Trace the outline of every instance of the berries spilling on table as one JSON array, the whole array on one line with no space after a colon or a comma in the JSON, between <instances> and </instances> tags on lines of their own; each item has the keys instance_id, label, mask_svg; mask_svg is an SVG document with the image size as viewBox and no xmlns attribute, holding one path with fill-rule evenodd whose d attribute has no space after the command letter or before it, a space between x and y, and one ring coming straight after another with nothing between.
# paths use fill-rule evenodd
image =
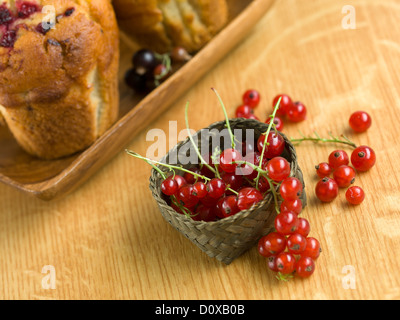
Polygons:
<instances>
[{"instance_id":1,"label":"berries spilling on table","mask_svg":"<svg viewBox=\"0 0 400 320\"><path fill-rule=\"evenodd\" d=\"M132 67L125 74L125 83L131 88L140 93L145 93L152 90L158 86L172 74L172 72L180 67L186 62L192 58L183 47L175 47L168 53L160 54L148 49L142 49L136 52L135 53L132 58Z\"/></svg>"}]
</instances>

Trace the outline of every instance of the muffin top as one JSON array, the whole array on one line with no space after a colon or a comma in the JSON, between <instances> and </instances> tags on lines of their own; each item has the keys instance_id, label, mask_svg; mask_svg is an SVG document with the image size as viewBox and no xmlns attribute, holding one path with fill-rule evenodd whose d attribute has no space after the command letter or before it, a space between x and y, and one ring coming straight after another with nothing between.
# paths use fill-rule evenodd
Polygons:
<instances>
[{"instance_id":1,"label":"muffin top","mask_svg":"<svg viewBox=\"0 0 400 320\"><path fill-rule=\"evenodd\" d=\"M109 0L84 1L62 0L33 0L27 1L18 0L14 1L3 1L0 5L0 104L6 107L15 107L32 103L48 102L62 97L75 85L79 87L86 84L88 80L88 74L96 68L99 73L107 68L112 61L113 52L109 48L115 48L115 44L118 40L118 32L113 11Z\"/></svg>"}]
</instances>

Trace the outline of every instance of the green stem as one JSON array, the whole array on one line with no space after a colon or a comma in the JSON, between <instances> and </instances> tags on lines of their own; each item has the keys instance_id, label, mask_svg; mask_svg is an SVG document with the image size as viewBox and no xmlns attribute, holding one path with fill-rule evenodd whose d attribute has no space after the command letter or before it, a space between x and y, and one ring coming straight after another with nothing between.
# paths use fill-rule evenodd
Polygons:
<instances>
[{"instance_id":1,"label":"green stem","mask_svg":"<svg viewBox=\"0 0 400 320\"><path fill-rule=\"evenodd\" d=\"M216 95L219 101L221 106L224 113L226 124L227 127L230 135L231 141L231 145L233 149L234 149L236 145L235 142L235 138L232 131L226 109L222 99L215 88L212 88L212 89Z\"/></svg>"},{"instance_id":2,"label":"green stem","mask_svg":"<svg viewBox=\"0 0 400 320\"><path fill-rule=\"evenodd\" d=\"M262 134L266 136L265 137L262 151L261 153L259 167L261 168L263 161L264 154L268 139L269 134L273 125L274 119L279 108L280 103L282 99L282 97L281 96L277 102L277 103L271 116L270 115L271 120L267 129L267 131ZM260 172L258 172L258 174L256 178L255 179L255 186L258 190L258 185L260 177Z\"/></svg>"},{"instance_id":3,"label":"green stem","mask_svg":"<svg viewBox=\"0 0 400 320\"><path fill-rule=\"evenodd\" d=\"M191 133L190 130L188 118L188 114L189 102L187 102L185 109L185 120L186 126L188 133L189 138L200 160L203 165L204 165L211 171L215 174L216 174L216 170L207 163L202 156L199 150L194 141Z\"/></svg>"},{"instance_id":4,"label":"green stem","mask_svg":"<svg viewBox=\"0 0 400 320\"><path fill-rule=\"evenodd\" d=\"M290 141L296 145L298 145L305 141L311 141L317 143L321 142L326 143L337 143L344 144L350 146L357 149L357 145L345 136L341 134L342 140L338 137L333 136L330 132L329 134L331 138L329 139L320 137L317 132L314 132L315 137L309 136L305 136L300 133L302 136L302 138L297 138L295 139L291 138Z\"/></svg>"},{"instance_id":5,"label":"green stem","mask_svg":"<svg viewBox=\"0 0 400 320\"><path fill-rule=\"evenodd\" d=\"M164 163L144 157L134 152L129 150L125 150L128 154L134 157L145 161L150 164L154 167L158 169L157 171L160 172L161 170L155 166L153 165L156 164L166 167L173 170L177 170L191 174L194 176L198 177L206 181L210 181L211 179L205 176L179 166L177 166L169 164ZM228 187L227 189L237 195L238 195L238 192ZM162 172L162 174L165 180L165 176Z\"/></svg>"}]
</instances>

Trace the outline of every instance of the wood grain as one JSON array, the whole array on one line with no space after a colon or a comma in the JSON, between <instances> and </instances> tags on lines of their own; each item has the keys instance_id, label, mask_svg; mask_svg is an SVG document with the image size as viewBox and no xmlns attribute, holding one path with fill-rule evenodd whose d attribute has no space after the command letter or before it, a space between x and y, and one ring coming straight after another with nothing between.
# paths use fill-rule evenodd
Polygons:
<instances>
[{"instance_id":1,"label":"wood grain","mask_svg":"<svg viewBox=\"0 0 400 320\"><path fill-rule=\"evenodd\" d=\"M168 111L146 128L129 143L129 148L144 155L153 141L146 141L146 132L157 127L168 133L169 121L178 121L178 131L184 128L183 112L186 101L191 101L190 122L195 131L223 117L211 87L217 88L232 115L245 89L252 87L261 91L263 101L255 113L264 119L270 111L272 98L278 93L285 92L306 104L309 112L307 121L299 124L287 124L283 131L289 136L298 136L298 129L307 134L317 130L321 135L345 133L358 144L367 144L376 150L378 162L370 172L357 175L356 184L362 186L367 193L363 205L351 207L346 204L343 189L334 203L321 204L314 197L315 176L314 164L327 159L327 154L338 146L306 143L297 148L299 163L304 173L309 204L303 214L311 223L311 235L320 239L323 251L317 262L317 270L311 278L284 283L276 280L254 247L227 267L209 258L163 220L148 188L149 167L121 152L79 189L62 199L46 202L25 195L5 185L0 185L0 257L2 272L0 278L0 298L5 299L400 299L400 281L397 275L400 264L396 254L400 245L400 149L397 142L399 136L400 86L400 31L397 27L400 7L397 0L379 1L366 0L355 4L357 23L355 31L342 29L342 8L348 1L304 0L281 0L276 2L247 38L200 81L178 99ZM350 133L347 122L351 111L367 110L373 118L373 125L368 132L361 134ZM42 289L42 267L50 264L56 269L56 290ZM343 284L345 266L355 268L355 289L344 289Z\"/></svg>"}]
</instances>

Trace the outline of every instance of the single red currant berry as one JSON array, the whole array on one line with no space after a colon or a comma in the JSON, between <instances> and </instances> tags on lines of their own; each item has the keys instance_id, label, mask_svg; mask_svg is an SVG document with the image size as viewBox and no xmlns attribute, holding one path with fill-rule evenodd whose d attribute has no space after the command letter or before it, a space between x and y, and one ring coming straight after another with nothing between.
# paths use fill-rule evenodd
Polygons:
<instances>
[{"instance_id":1,"label":"single red currant berry","mask_svg":"<svg viewBox=\"0 0 400 320\"><path fill-rule=\"evenodd\" d=\"M302 278L306 278L312 275L315 270L315 264L313 259L309 257L301 257L295 264L295 272L296 276L298 276Z\"/></svg>"},{"instance_id":2,"label":"single red currant berry","mask_svg":"<svg viewBox=\"0 0 400 320\"><path fill-rule=\"evenodd\" d=\"M161 192L168 196L174 195L179 189L178 184L172 177L167 177L161 184Z\"/></svg>"},{"instance_id":3,"label":"single red currant berry","mask_svg":"<svg viewBox=\"0 0 400 320\"><path fill-rule=\"evenodd\" d=\"M310 231L310 225L307 219L303 218L299 218L299 222L298 227L296 232L299 234L303 235L301 236L307 237L309 235Z\"/></svg>"},{"instance_id":4,"label":"single red currant berry","mask_svg":"<svg viewBox=\"0 0 400 320\"><path fill-rule=\"evenodd\" d=\"M195 213L192 217L193 220L198 221L202 221L209 222L214 221L216 220L216 216L215 211L213 208L207 207L202 204L201 204L196 207Z\"/></svg>"},{"instance_id":5,"label":"single red currant berry","mask_svg":"<svg viewBox=\"0 0 400 320\"><path fill-rule=\"evenodd\" d=\"M275 132L270 132L267 140L264 153L264 157L270 159L274 157L280 156L283 152L285 147L285 142L282 136L279 134ZM258 150L261 154L264 147L265 139L266 139L266 135L263 134L258 138L257 145Z\"/></svg>"},{"instance_id":6,"label":"single red currant berry","mask_svg":"<svg viewBox=\"0 0 400 320\"><path fill-rule=\"evenodd\" d=\"M282 119L280 117L276 116L273 121L273 122L275 126L276 130L281 131L282 131L284 127L284 123ZM270 124L271 120L271 118L268 118L265 122L266 124Z\"/></svg>"},{"instance_id":7,"label":"single red currant berry","mask_svg":"<svg viewBox=\"0 0 400 320\"><path fill-rule=\"evenodd\" d=\"M315 261L319 256L321 252L321 249L319 241L315 238L311 237L309 237L305 239L307 243L305 249L301 254L302 257L309 257Z\"/></svg>"},{"instance_id":8,"label":"single red currant berry","mask_svg":"<svg viewBox=\"0 0 400 320\"><path fill-rule=\"evenodd\" d=\"M252 108L256 108L259 104L260 100L260 95L258 91L253 89L246 91L243 96L243 102L246 106L247 105Z\"/></svg>"},{"instance_id":9,"label":"single red currant berry","mask_svg":"<svg viewBox=\"0 0 400 320\"><path fill-rule=\"evenodd\" d=\"M273 272L277 272L279 271L277 267L276 260L276 255L272 255L274 256L270 256L267 258L268 264L269 269L273 271Z\"/></svg>"},{"instance_id":10,"label":"single red currant berry","mask_svg":"<svg viewBox=\"0 0 400 320\"><path fill-rule=\"evenodd\" d=\"M349 158L347 153L343 150L336 150L330 153L328 161L330 166L334 169L342 165L348 165L349 163Z\"/></svg>"},{"instance_id":11,"label":"single red currant berry","mask_svg":"<svg viewBox=\"0 0 400 320\"><path fill-rule=\"evenodd\" d=\"M269 191L270 189L270 185L268 179L264 177L260 177L258 184L258 190L263 193L265 193Z\"/></svg>"},{"instance_id":12,"label":"single red currant berry","mask_svg":"<svg viewBox=\"0 0 400 320\"><path fill-rule=\"evenodd\" d=\"M200 199L206 197L208 193L206 184L200 181L197 181L193 186L193 195Z\"/></svg>"},{"instance_id":13,"label":"single red currant berry","mask_svg":"<svg viewBox=\"0 0 400 320\"><path fill-rule=\"evenodd\" d=\"M262 193L258 190L254 188L248 187L247 187L240 190L237 197L238 199L237 205L241 211L250 209L253 205L263 200L263 196Z\"/></svg>"},{"instance_id":14,"label":"single red currant berry","mask_svg":"<svg viewBox=\"0 0 400 320\"><path fill-rule=\"evenodd\" d=\"M291 105L291 106L287 108L286 112L287 114L287 118L292 122L300 122L306 120L307 110L304 104L300 102L296 102Z\"/></svg>"},{"instance_id":15,"label":"single red currant berry","mask_svg":"<svg viewBox=\"0 0 400 320\"><path fill-rule=\"evenodd\" d=\"M289 274L293 272L295 268L295 264L296 260L294 256L291 253L287 252L280 252L276 257L276 264L278 271L282 274Z\"/></svg>"},{"instance_id":16,"label":"single red currant berry","mask_svg":"<svg viewBox=\"0 0 400 320\"><path fill-rule=\"evenodd\" d=\"M241 174L245 176L250 180L256 179L258 172L251 167L251 166L247 164L243 164L242 166L241 164ZM261 154L258 152L253 152L248 154L247 154L244 160L258 167L260 163ZM263 162L261 166L261 168L265 168L268 161L267 157L263 157Z\"/></svg>"},{"instance_id":17,"label":"single red currant berry","mask_svg":"<svg viewBox=\"0 0 400 320\"><path fill-rule=\"evenodd\" d=\"M352 153L351 157L351 161L355 169L362 172L367 171L372 168L375 164L376 160L376 156L374 150L371 148L367 146L360 146L355 149Z\"/></svg>"},{"instance_id":18,"label":"single red currant berry","mask_svg":"<svg viewBox=\"0 0 400 320\"><path fill-rule=\"evenodd\" d=\"M372 120L370 116L367 112L361 111L357 111L352 114L349 120L349 124L350 126L354 131L359 133L364 132L369 129L372 123Z\"/></svg>"},{"instance_id":19,"label":"single red currant berry","mask_svg":"<svg viewBox=\"0 0 400 320\"><path fill-rule=\"evenodd\" d=\"M187 185L187 180L186 182L185 178L179 175L175 175L174 179L178 184L178 186L179 190L182 186Z\"/></svg>"},{"instance_id":20,"label":"single red currant berry","mask_svg":"<svg viewBox=\"0 0 400 320\"><path fill-rule=\"evenodd\" d=\"M365 194L362 188L357 186L352 186L347 190L345 195L348 202L353 205L358 205L363 202L364 198L365 198Z\"/></svg>"},{"instance_id":21,"label":"single red currant berry","mask_svg":"<svg viewBox=\"0 0 400 320\"><path fill-rule=\"evenodd\" d=\"M333 177L334 179L337 183L339 188L345 188L349 186L355 182L355 175L356 175L355 171L352 167L345 165L344 165L335 169L333 173Z\"/></svg>"},{"instance_id":22,"label":"single red currant berry","mask_svg":"<svg viewBox=\"0 0 400 320\"><path fill-rule=\"evenodd\" d=\"M246 105L242 105L237 108L235 114L237 119L238 118L247 118L251 115L253 115L253 109L250 107Z\"/></svg>"},{"instance_id":23,"label":"single red currant berry","mask_svg":"<svg viewBox=\"0 0 400 320\"><path fill-rule=\"evenodd\" d=\"M176 197L181 205L187 208L193 208L199 201L199 200L193 193L193 186L191 185L186 185L182 187L181 187L177 193Z\"/></svg>"},{"instance_id":24,"label":"single red currant berry","mask_svg":"<svg viewBox=\"0 0 400 320\"><path fill-rule=\"evenodd\" d=\"M293 212L288 211L284 211L277 215L274 222L275 228L277 232L283 235L287 235L295 233L298 227L299 222L298 219L297 215Z\"/></svg>"},{"instance_id":25,"label":"single red currant berry","mask_svg":"<svg viewBox=\"0 0 400 320\"><path fill-rule=\"evenodd\" d=\"M280 98L282 98L278 109L277 112L278 115L285 116L287 112L287 109L293 104L292 100L288 95L284 94L280 94L273 99L272 107L275 108Z\"/></svg>"},{"instance_id":26,"label":"single red currant berry","mask_svg":"<svg viewBox=\"0 0 400 320\"><path fill-rule=\"evenodd\" d=\"M286 237L276 232L272 232L267 235L261 238L261 242L265 250L265 251L269 253L269 255L275 255L285 250L287 244Z\"/></svg>"},{"instance_id":27,"label":"single red currant berry","mask_svg":"<svg viewBox=\"0 0 400 320\"><path fill-rule=\"evenodd\" d=\"M235 172L236 168L239 165L234 161L240 161L241 157L240 152L235 149L231 148L223 151L220 156L220 161L219 165L221 169L222 170L226 172L231 173Z\"/></svg>"},{"instance_id":28,"label":"single red currant berry","mask_svg":"<svg viewBox=\"0 0 400 320\"><path fill-rule=\"evenodd\" d=\"M237 204L238 202L237 198L235 195L231 195L220 199L218 203L219 211L220 209L220 214L221 218L223 218L231 216L239 212L240 211Z\"/></svg>"},{"instance_id":29,"label":"single red currant berry","mask_svg":"<svg viewBox=\"0 0 400 320\"><path fill-rule=\"evenodd\" d=\"M221 175L221 179L225 182L226 186L236 191L238 191L243 185L243 176L241 175L237 175L234 173L221 172L220 177ZM227 194L233 193L231 191L227 190Z\"/></svg>"},{"instance_id":30,"label":"single red currant berry","mask_svg":"<svg viewBox=\"0 0 400 320\"><path fill-rule=\"evenodd\" d=\"M268 172L268 177L273 180L277 182L279 182L289 177L290 173L290 165L288 161L285 158L281 157L274 157L267 163L266 168Z\"/></svg>"},{"instance_id":31,"label":"single red currant berry","mask_svg":"<svg viewBox=\"0 0 400 320\"><path fill-rule=\"evenodd\" d=\"M208 182L207 187L208 195L213 198L216 199L220 198L225 192L226 188L226 184L225 183L222 179L214 178Z\"/></svg>"},{"instance_id":32,"label":"single red currant berry","mask_svg":"<svg viewBox=\"0 0 400 320\"><path fill-rule=\"evenodd\" d=\"M333 172L333 168L327 163L326 162L322 162L316 166L315 167L317 174L320 178L328 177Z\"/></svg>"},{"instance_id":33,"label":"single red currant berry","mask_svg":"<svg viewBox=\"0 0 400 320\"><path fill-rule=\"evenodd\" d=\"M257 249L260 255L264 257L269 257L272 255L265 249L264 244L264 240L265 239L261 238L260 239L258 242Z\"/></svg>"},{"instance_id":34,"label":"single red currant berry","mask_svg":"<svg viewBox=\"0 0 400 320\"><path fill-rule=\"evenodd\" d=\"M323 202L330 202L334 200L338 195L338 186L335 180L331 178L325 177L318 182L315 189L316 196Z\"/></svg>"},{"instance_id":35,"label":"single red currant berry","mask_svg":"<svg viewBox=\"0 0 400 320\"><path fill-rule=\"evenodd\" d=\"M216 207L219 200L219 198L212 198L207 192L207 194L204 198L200 198L200 203L206 207L208 207L212 208Z\"/></svg>"},{"instance_id":36,"label":"single red currant berry","mask_svg":"<svg viewBox=\"0 0 400 320\"><path fill-rule=\"evenodd\" d=\"M283 199L289 201L293 201L299 198L303 190L303 186L300 180L295 177L290 177L283 180L279 189L280 194Z\"/></svg>"},{"instance_id":37,"label":"single red currant berry","mask_svg":"<svg viewBox=\"0 0 400 320\"><path fill-rule=\"evenodd\" d=\"M289 252L293 254L299 254L305 250L307 242L306 243L306 238L302 235L296 232L288 237L287 242L287 247Z\"/></svg>"},{"instance_id":38,"label":"single red currant berry","mask_svg":"<svg viewBox=\"0 0 400 320\"><path fill-rule=\"evenodd\" d=\"M297 200L288 201L286 200L282 201L280 208L280 210L281 212L286 211L291 211L297 214L298 215L301 213L302 209L302 201L299 199L295 199Z\"/></svg>"}]
</instances>

